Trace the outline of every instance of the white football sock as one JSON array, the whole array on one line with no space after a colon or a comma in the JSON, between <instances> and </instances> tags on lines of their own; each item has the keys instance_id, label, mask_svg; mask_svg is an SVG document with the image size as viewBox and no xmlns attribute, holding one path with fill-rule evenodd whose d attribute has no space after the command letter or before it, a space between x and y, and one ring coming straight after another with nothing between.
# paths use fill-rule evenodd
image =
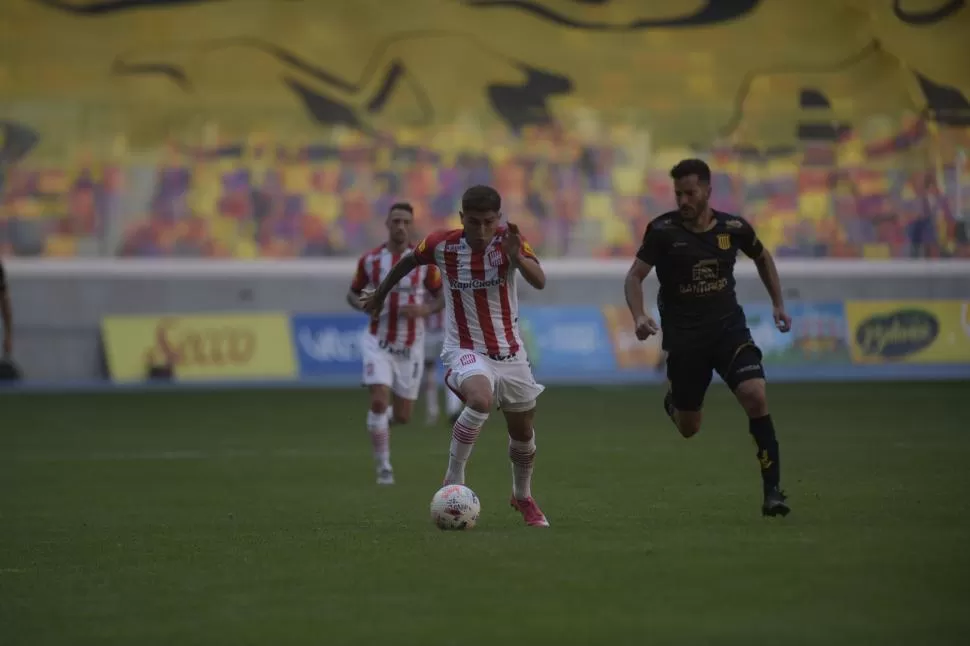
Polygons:
<instances>
[{"instance_id":1,"label":"white football sock","mask_svg":"<svg viewBox=\"0 0 970 646\"><path fill-rule=\"evenodd\" d=\"M465 484L465 466L471 454L480 431L488 418L488 413L481 413L470 408L466 407L454 424L450 450L448 469L445 478L445 484Z\"/></svg>"},{"instance_id":2,"label":"white football sock","mask_svg":"<svg viewBox=\"0 0 970 646\"><path fill-rule=\"evenodd\" d=\"M535 435L533 430L533 436L529 441L525 442L509 439L509 455L512 466L513 482L513 494L516 499L523 500L531 497L531 481L533 472L536 449Z\"/></svg>"},{"instance_id":3,"label":"white football sock","mask_svg":"<svg viewBox=\"0 0 970 646\"><path fill-rule=\"evenodd\" d=\"M386 414L378 414L368 410L367 417L367 428L369 432L373 449L373 454L375 462L378 467L383 469L390 468L390 458L388 418Z\"/></svg>"}]
</instances>

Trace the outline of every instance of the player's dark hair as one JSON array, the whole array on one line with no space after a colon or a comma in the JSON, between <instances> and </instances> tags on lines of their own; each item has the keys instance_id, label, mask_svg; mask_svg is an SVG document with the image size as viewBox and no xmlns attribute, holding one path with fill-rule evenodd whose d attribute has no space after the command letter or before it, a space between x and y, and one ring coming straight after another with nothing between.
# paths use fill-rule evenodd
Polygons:
<instances>
[{"instance_id":1,"label":"player's dark hair","mask_svg":"<svg viewBox=\"0 0 970 646\"><path fill-rule=\"evenodd\" d=\"M707 163L699 159L684 159L675 165L670 172L670 176L676 180L682 179L691 175L696 175L701 182L710 184L711 178L711 170Z\"/></svg>"},{"instance_id":2,"label":"player's dark hair","mask_svg":"<svg viewBox=\"0 0 970 646\"><path fill-rule=\"evenodd\" d=\"M501 199L499 194L493 187L482 185L477 185L467 189L464 193L462 197L461 207L463 212L473 211L476 212L487 212L491 211L498 212L501 207Z\"/></svg>"},{"instance_id":3,"label":"player's dark hair","mask_svg":"<svg viewBox=\"0 0 970 646\"><path fill-rule=\"evenodd\" d=\"M391 205L388 211L388 216L392 212L396 210L401 210L405 211L409 213L413 216L414 211L412 205L407 202L396 202Z\"/></svg>"}]
</instances>

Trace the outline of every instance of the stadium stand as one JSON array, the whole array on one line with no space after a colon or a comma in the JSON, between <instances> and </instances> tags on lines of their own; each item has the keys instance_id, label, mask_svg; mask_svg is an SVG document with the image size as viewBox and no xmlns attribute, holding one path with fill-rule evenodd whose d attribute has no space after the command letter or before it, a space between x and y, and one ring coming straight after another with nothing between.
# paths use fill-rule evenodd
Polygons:
<instances>
[{"instance_id":1,"label":"stadium stand","mask_svg":"<svg viewBox=\"0 0 970 646\"><path fill-rule=\"evenodd\" d=\"M302 20L324 25L340 2L301 8L250 2L233 11L221 3L155 3L152 30L138 22L138 10L81 14L77 7L18 0L0 10L10 24L33 28L30 41L15 34L0 115L2 185L0 189L0 253L24 256L275 258L353 255L383 239L382 218L389 203L402 198L414 202L420 231L454 225L459 194L470 183L493 183L505 198L505 211L546 256L629 256L646 222L673 204L667 170L679 157L704 156L715 167L715 207L742 212L757 225L767 245L781 257L969 257L970 183L970 81L961 29L970 25L969 10L915 28L912 15L896 12L885 2L724 2L724 19L640 17L644 3L615 3L558 14L556 25L527 12L487 10L459 2L421 27L446 30L431 36L343 13L344 26L360 37L344 64L330 63L297 27ZM833 32L815 41L771 36L754 46L744 40L767 26L779 30L804 22ZM683 56L670 37L673 26L705 43ZM478 45L498 18L509 27L499 37L502 54ZM461 46L462 79L432 59ZM154 50L137 39L158 43L164 28L191 36ZM780 47L777 71L762 72L761 58L767 47ZM362 66L367 68L357 83L343 81ZM642 33L635 26L653 20L657 29ZM558 50L566 60L557 66L547 51ZM484 23L471 28L465 20L475 15ZM602 22L622 33L603 35Z\"/></svg>"}]
</instances>

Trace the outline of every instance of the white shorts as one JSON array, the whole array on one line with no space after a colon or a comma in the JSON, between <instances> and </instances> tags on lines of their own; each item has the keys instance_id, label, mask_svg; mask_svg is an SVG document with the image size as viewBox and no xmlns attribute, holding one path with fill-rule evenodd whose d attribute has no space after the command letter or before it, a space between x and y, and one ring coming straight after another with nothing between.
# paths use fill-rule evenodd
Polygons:
<instances>
[{"instance_id":1,"label":"white shorts","mask_svg":"<svg viewBox=\"0 0 970 646\"><path fill-rule=\"evenodd\" d=\"M460 387L464 380L474 375L483 375L487 377L492 386L494 398L502 410L509 412L524 412L532 409L538 397L544 390L544 386L536 382L525 352L521 352L513 359L499 361L469 350L458 349L445 351L442 356L447 370L455 384Z\"/></svg>"},{"instance_id":2,"label":"white shorts","mask_svg":"<svg viewBox=\"0 0 970 646\"><path fill-rule=\"evenodd\" d=\"M381 342L373 335L365 333L361 343L361 352L363 360L363 385L387 385L397 396L413 401L417 399L420 392L423 373L423 350L418 343L410 348L390 346L381 348Z\"/></svg>"},{"instance_id":3,"label":"white shorts","mask_svg":"<svg viewBox=\"0 0 970 646\"><path fill-rule=\"evenodd\" d=\"M424 347L425 347L424 355L426 363L436 363L440 360L444 338L444 334L442 330L441 332L432 332L426 334Z\"/></svg>"}]
</instances>

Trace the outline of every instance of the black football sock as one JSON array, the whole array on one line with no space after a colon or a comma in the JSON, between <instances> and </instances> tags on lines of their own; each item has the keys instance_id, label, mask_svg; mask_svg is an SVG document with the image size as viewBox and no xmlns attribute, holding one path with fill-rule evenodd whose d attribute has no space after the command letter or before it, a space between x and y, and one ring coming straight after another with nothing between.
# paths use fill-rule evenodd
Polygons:
<instances>
[{"instance_id":1,"label":"black football sock","mask_svg":"<svg viewBox=\"0 0 970 646\"><path fill-rule=\"evenodd\" d=\"M778 489L780 482L780 463L779 446L776 438L774 426L770 414L762 417L749 419L749 430L757 445L758 449L757 457L760 464L764 490L765 493Z\"/></svg>"}]
</instances>

